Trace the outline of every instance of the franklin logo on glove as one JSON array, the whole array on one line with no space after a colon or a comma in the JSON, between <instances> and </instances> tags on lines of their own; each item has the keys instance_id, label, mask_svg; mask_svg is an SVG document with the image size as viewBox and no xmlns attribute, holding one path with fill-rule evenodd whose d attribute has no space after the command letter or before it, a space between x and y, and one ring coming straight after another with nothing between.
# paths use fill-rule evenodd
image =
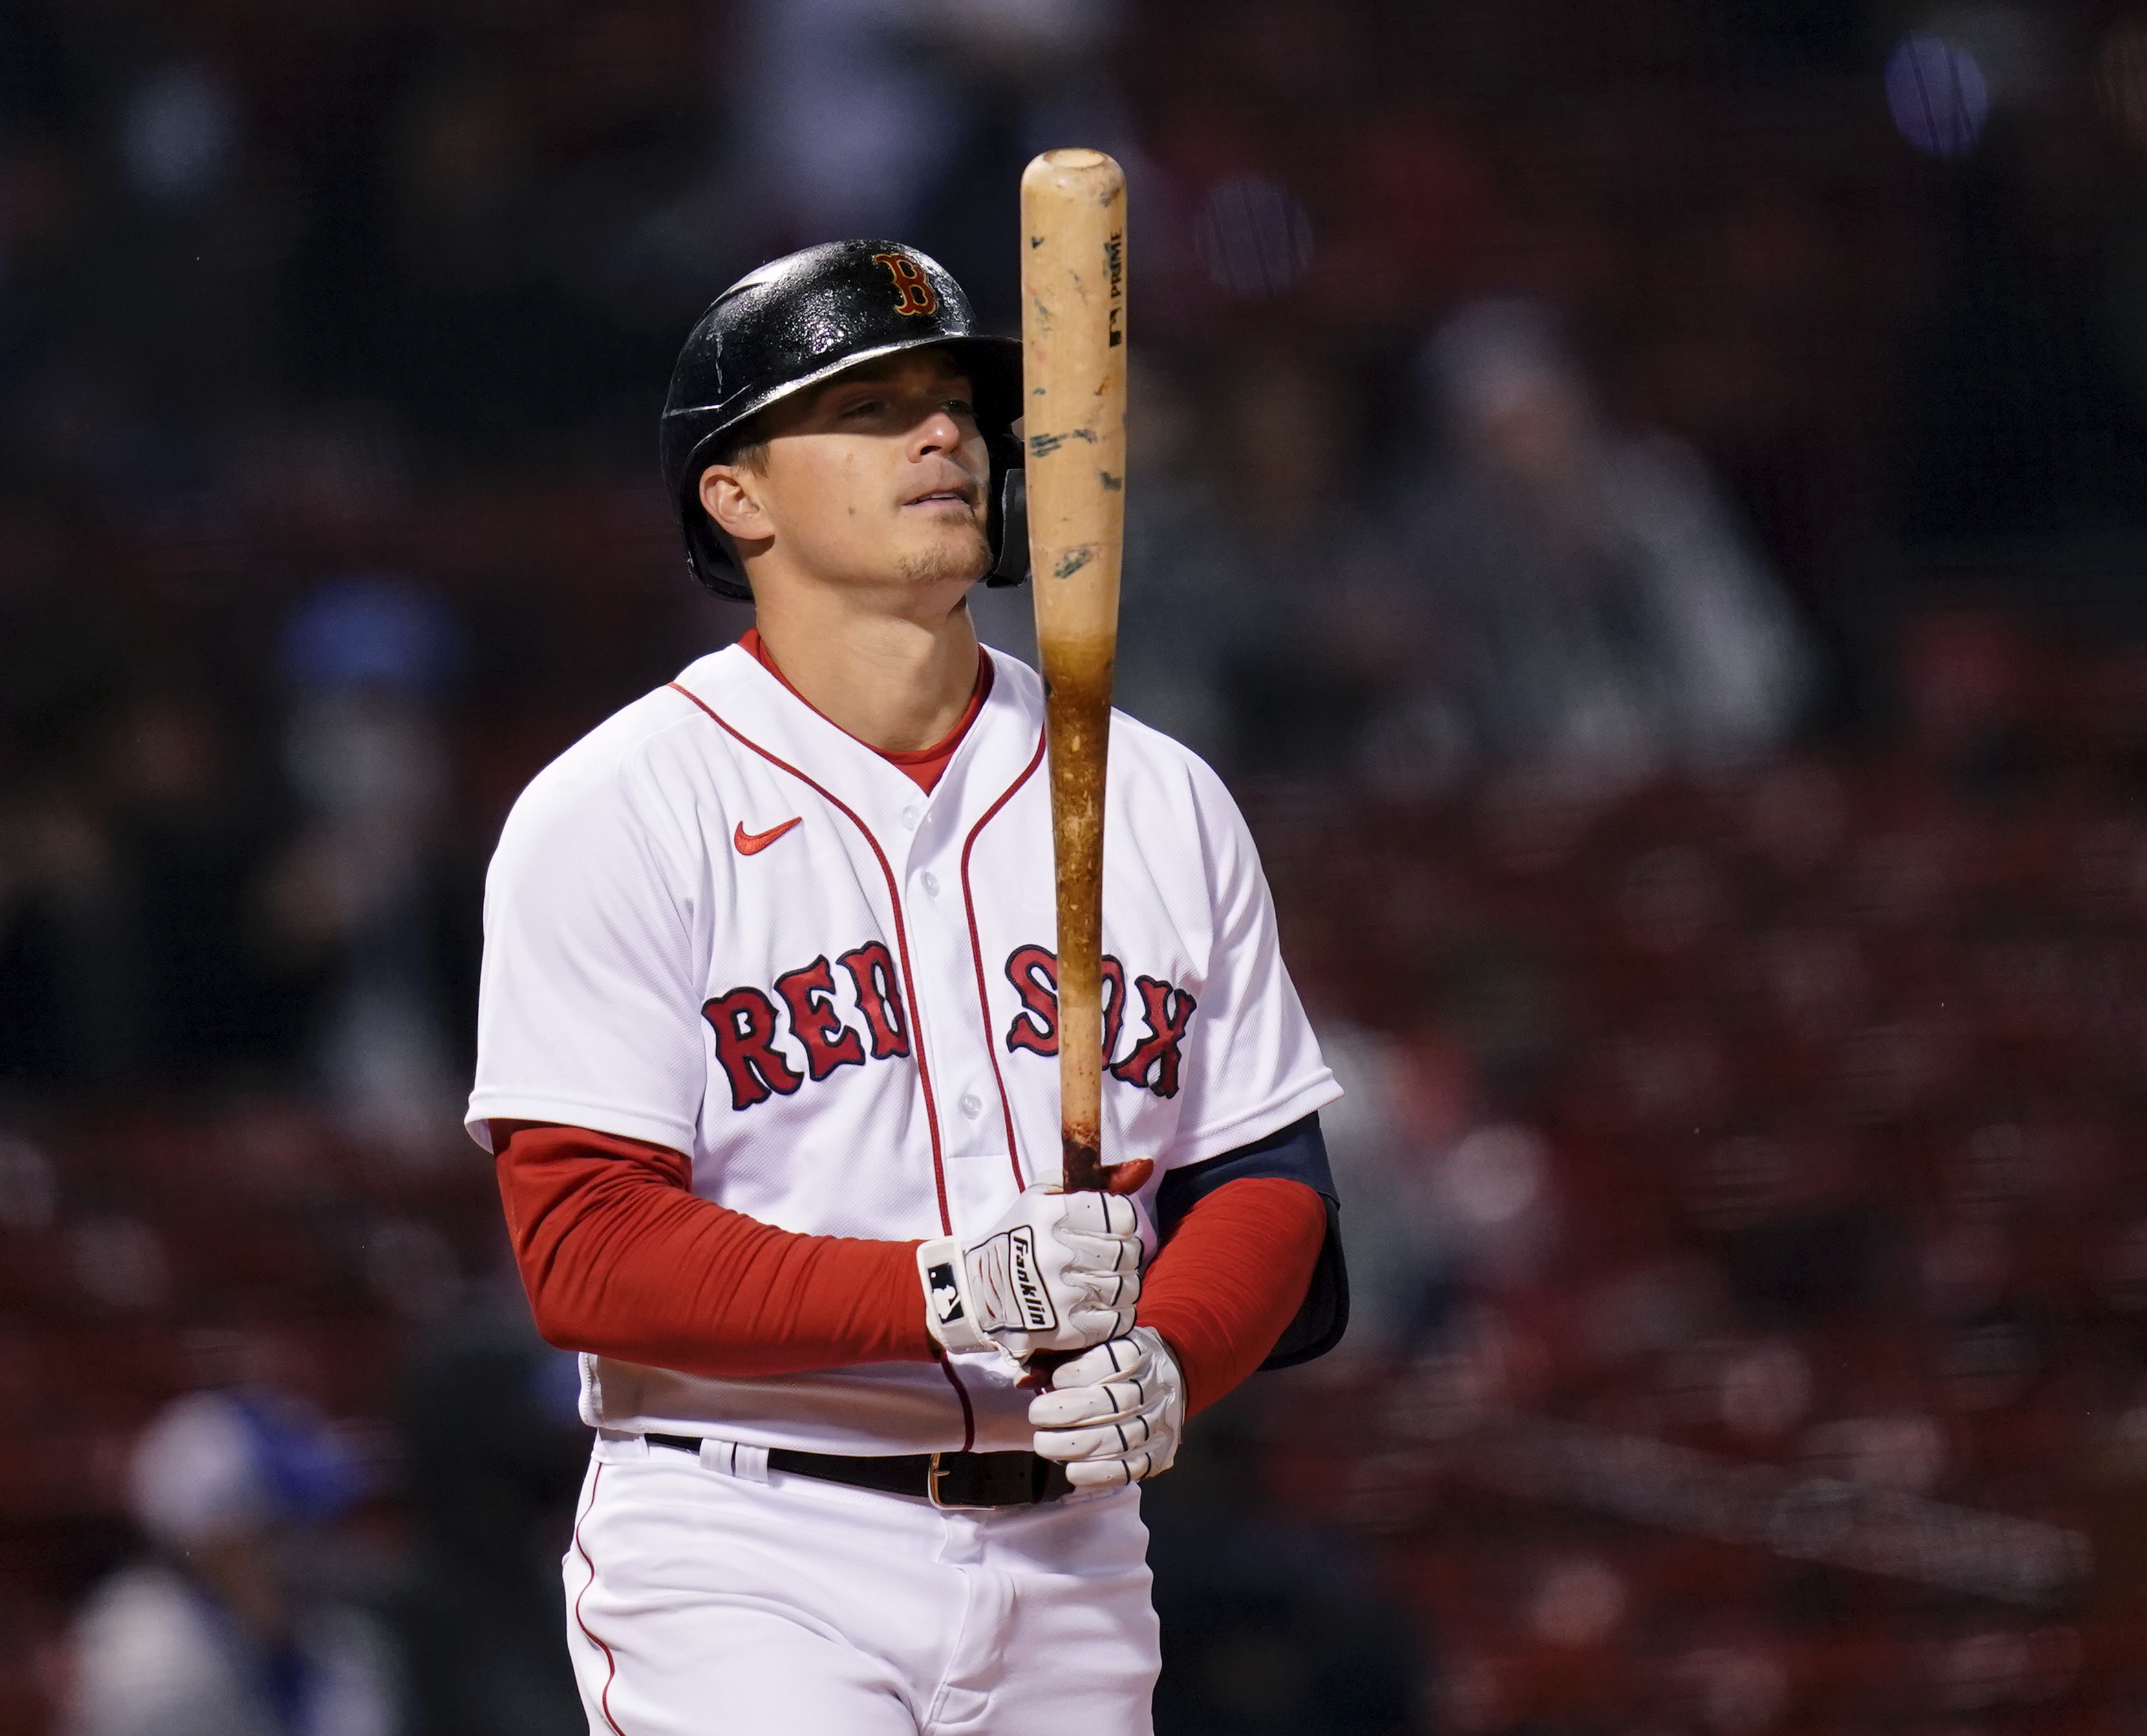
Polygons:
<instances>
[{"instance_id":1,"label":"franklin logo on glove","mask_svg":"<svg viewBox=\"0 0 2147 1736\"><path fill-rule=\"evenodd\" d=\"M1058 1324L1058 1313L1039 1277L1033 1230L1025 1223L999 1233L968 1253L979 1274L979 1296L984 1309L979 1323L985 1332L1011 1327L1033 1333L1048 1332Z\"/></svg>"}]
</instances>

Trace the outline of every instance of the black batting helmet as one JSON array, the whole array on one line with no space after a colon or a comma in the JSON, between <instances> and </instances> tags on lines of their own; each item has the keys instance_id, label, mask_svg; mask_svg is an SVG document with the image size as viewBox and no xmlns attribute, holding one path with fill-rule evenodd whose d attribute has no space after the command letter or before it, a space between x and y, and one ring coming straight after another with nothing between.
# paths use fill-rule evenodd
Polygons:
<instances>
[{"instance_id":1,"label":"black batting helmet","mask_svg":"<svg viewBox=\"0 0 2147 1736\"><path fill-rule=\"evenodd\" d=\"M776 401L869 358L933 346L953 352L970 377L978 419L990 454L988 533L994 563L988 583L1016 585L1027 575L1021 445L1011 429L1021 413L1021 345L1014 340L982 334L959 284L937 262L914 248L885 240L858 239L816 245L766 263L719 295L690 332L674 368L662 423L661 455L665 484L679 518L689 568L701 583L720 596L750 600L743 574L699 502L699 478L748 418Z\"/></svg>"}]
</instances>

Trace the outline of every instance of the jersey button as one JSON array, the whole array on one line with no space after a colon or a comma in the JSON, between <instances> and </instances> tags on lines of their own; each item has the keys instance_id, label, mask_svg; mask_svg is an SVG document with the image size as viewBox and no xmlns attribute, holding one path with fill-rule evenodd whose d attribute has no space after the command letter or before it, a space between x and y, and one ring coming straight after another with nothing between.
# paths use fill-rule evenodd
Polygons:
<instances>
[{"instance_id":1,"label":"jersey button","mask_svg":"<svg viewBox=\"0 0 2147 1736\"><path fill-rule=\"evenodd\" d=\"M920 876L922 887L928 896L938 897L940 888L938 879L933 872L927 870Z\"/></svg>"},{"instance_id":2,"label":"jersey button","mask_svg":"<svg viewBox=\"0 0 2147 1736\"><path fill-rule=\"evenodd\" d=\"M905 829L914 829L919 820L919 809L913 805L906 807L901 811L900 820Z\"/></svg>"},{"instance_id":3,"label":"jersey button","mask_svg":"<svg viewBox=\"0 0 2147 1736\"><path fill-rule=\"evenodd\" d=\"M975 1092L963 1093L958 1101L958 1107L962 1113L968 1118L975 1119L982 1113L983 1105L982 1098Z\"/></svg>"}]
</instances>

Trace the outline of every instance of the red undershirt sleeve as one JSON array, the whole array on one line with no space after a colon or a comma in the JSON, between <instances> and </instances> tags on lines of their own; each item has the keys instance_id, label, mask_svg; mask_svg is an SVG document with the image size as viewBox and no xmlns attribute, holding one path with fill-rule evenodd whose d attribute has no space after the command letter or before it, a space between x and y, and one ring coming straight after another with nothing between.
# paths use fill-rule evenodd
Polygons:
<instances>
[{"instance_id":1,"label":"red undershirt sleeve","mask_svg":"<svg viewBox=\"0 0 2147 1736\"><path fill-rule=\"evenodd\" d=\"M712 1377L745 1378L882 1361L930 1361L938 1353L924 1323L911 1243L804 1235L782 1230L690 1193L688 1160L668 1148L568 1127L495 1122L492 1128L503 1207L519 1269L541 1333L553 1344ZM1309 1187L1264 1177L1229 1183L1196 1204L1150 1267L1137 1316L1169 1344L1186 1378L1189 1415L1207 1408L1243 1381L1264 1358L1301 1303L1325 1233L1324 1205Z\"/></svg>"},{"instance_id":2,"label":"red undershirt sleeve","mask_svg":"<svg viewBox=\"0 0 2147 1736\"><path fill-rule=\"evenodd\" d=\"M1318 1192L1299 1182L1270 1176L1229 1181L1195 1203L1149 1268L1137 1310L1138 1322L1157 1329L1176 1357L1185 1380L1189 1417L1212 1404L1240 1383L1266 1358L1303 1303L1327 1232L1326 1208Z\"/></svg>"},{"instance_id":3,"label":"red undershirt sleeve","mask_svg":"<svg viewBox=\"0 0 2147 1736\"><path fill-rule=\"evenodd\" d=\"M691 1193L688 1159L667 1148L570 1127L496 1121L491 1124L503 1205L520 1271L540 1333L553 1345L710 1377L763 1377L865 1363L933 1360L938 1351L927 1329L912 1243L806 1235L786 1232Z\"/></svg>"}]
</instances>

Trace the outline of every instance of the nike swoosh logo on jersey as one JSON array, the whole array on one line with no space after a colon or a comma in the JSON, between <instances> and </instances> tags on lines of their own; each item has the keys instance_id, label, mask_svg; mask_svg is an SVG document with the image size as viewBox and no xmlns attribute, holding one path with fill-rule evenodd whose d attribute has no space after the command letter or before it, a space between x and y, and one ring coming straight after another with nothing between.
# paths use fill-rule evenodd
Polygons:
<instances>
[{"instance_id":1,"label":"nike swoosh logo on jersey","mask_svg":"<svg viewBox=\"0 0 2147 1736\"><path fill-rule=\"evenodd\" d=\"M736 827L733 841L738 853L748 856L758 853L803 822L801 814L785 821L763 832L749 833L740 821Z\"/></svg>"}]
</instances>

